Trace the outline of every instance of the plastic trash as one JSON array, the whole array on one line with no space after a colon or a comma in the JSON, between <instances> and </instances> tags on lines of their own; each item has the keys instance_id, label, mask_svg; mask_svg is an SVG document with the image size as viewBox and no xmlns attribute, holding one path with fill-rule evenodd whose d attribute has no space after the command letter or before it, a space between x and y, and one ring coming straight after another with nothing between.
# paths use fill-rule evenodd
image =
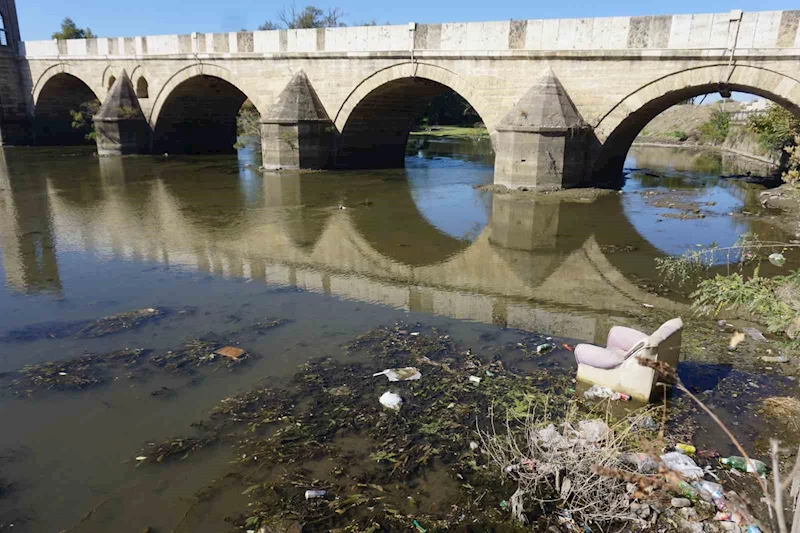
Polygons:
<instances>
[{"instance_id":1,"label":"plastic trash","mask_svg":"<svg viewBox=\"0 0 800 533\"><path fill-rule=\"evenodd\" d=\"M542 355L540 354L545 354L550 351L554 348L553 344L547 343L545 343L538 346L537 346L536 350L537 354Z\"/></svg>"},{"instance_id":2,"label":"plastic trash","mask_svg":"<svg viewBox=\"0 0 800 533\"><path fill-rule=\"evenodd\" d=\"M613 395L614 391L610 388L597 385L592 385L588 390L584 392L584 396L586 399L609 398Z\"/></svg>"},{"instance_id":3,"label":"plastic trash","mask_svg":"<svg viewBox=\"0 0 800 533\"><path fill-rule=\"evenodd\" d=\"M760 528L756 525L749 525L746 530L747 532L748 533L761 533L761 532Z\"/></svg>"},{"instance_id":4,"label":"plastic trash","mask_svg":"<svg viewBox=\"0 0 800 533\"><path fill-rule=\"evenodd\" d=\"M661 459L668 469L678 472L688 479L699 480L704 477L704 472L702 468L698 467L693 459L679 452L671 452L661 455Z\"/></svg>"},{"instance_id":5,"label":"plastic trash","mask_svg":"<svg viewBox=\"0 0 800 533\"><path fill-rule=\"evenodd\" d=\"M786 260L785 256L781 253L773 253L768 256L769 262L776 266L781 267L785 264Z\"/></svg>"},{"instance_id":6,"label":"plastic trash","mask_svg":"<svg viewBox=\"0 0 800 533\"><path fill-rule=\"evenodd\" d=\"M143 461L145 461L147 458L147 456L137 456L135 459L140 462Z\"/></svg>"},{"instance_id":7,"label":"plastic trash","mask_svg":"<svg viewBox=\"0 0 800 533\"><path fill-rule=\"evenodd\" d=\"M754 340L761 343L767 343L769 342L765 337L762 332L755 328L748 327L746 328L742 328L742 331L752 338Z\"/></svg>"},{"instance_id":8,"label":"plastic trash","mask_svg":"<svg viewBox=\"0 0 800 533\"><path fill-rule=\"evenodd\" d=\"M421 533L426 533L427 531L426 529L422 527L420 523L416 520L413 520L412 525Z\"/></svg>"},{"instance_id":9,"label":"plastic trash","mask_svg":"<svg viewBox=\"0 0 800 533\"><path fill-rule=\"evenodd\" d=\"M414 367L405 367L401 368L387 369L381 372L373 374L373 377L384 375L387 377L390 382L405 381L418 380L423 376L418 369Z\"/></svg>"},{"instance_id":10,"label":"plastic trash","mask_svg":"<svg viewBox=\"0 0 800 533\"><path fill-rule=\"evenodd\" d=\"M736 331L730 339L728 349L731 350L735 350L738 345L746 339L745 334L741 332Z\"/></svg>"},{"instance_id":11,"label":"plastic trash","mask_svg":"<svg viewBox=\"0 0 800 533\"><path fill-rule=\"evenodd\" d=\"M469 381L475 384L480 384L481 380L481 378L476 376L471 376L473 375L469 376Z\"/></svg>"},{"instance_id":12,"label":"plastic trash","mask_svg":"<svg viewBox=\"0 0 800 533\"><path fill-rule=\"evenodd\" d=\"M762 362L769 363L789 363L789 358L784 355L779 355L777 356L762 356L759 358Z\"/></svg>"},{"instance_id":13,"label":"plastic trash","mask_svg":"<svg viewBox=\"0 0 800 533\"><path fill-rule=\"evenodd\" d=\"M591 388L584 392L584 398L589 399L609 398L614 401L628 401L632 398L624 393L616 392L609 388L597 385L593 385Z\"/></svg>"},{"instance_id":14,"label":"plastic trash","mask_svg":"<svg viewBox=\"0 0 800 533\"><path fill-rule=\"evenodd\" d=\"M717 503L718 500L724 501L724 489L720 484L704 480L691 484L698 492L702 499L710 503Z\"/></svg>"},{"instance_id":15,"label":"plastic trash","mask_svg":"<svg viewBox=\"0 0 800 533\"><path fill-rule=\"evenodd\" d=\"M227 358L235 361L240 359L246 355L246 353L243 349L231 346L226 346L219 349L214 352L216 354Z\"/></svg>"},{"instance_id":16,"label":"plastic trash","mask_svg":"<svg viewBox=\"0 0 800 533\"><path fill-rule=\"evenodd\" d=\"M768 466L764 463L760 461L752 459L748 462L745 458L738 456L732 456L730 457L720 459L721 463L732 468L733 469L744 472L755 472L762 476L766 474L769 470Z\"/></svg>"},{"instance_id":17,"label":"plastic trash","mask_svg":"<svg viewBox=\"0 0 800 533\"><path fill-rule=\"evenodd\" d=\"M696 448L693 445L689 444L680 443L675 445L676 450L681 452L687 455L692 455L696 452Z\"/></svg>"},{"instance_id":18,"label":"plastic trash","mask_svg":"<svg viewBox=\"0 0 800 533\"><path fill-rule=\"evenodd\" d=\"M625 454L620 458L625 462L636 467L637 472L644 474L654 474L658 469L659 464L655 459L648 454L639 452L637 453L631 453Z\"/></svg>"},{"instance_id":19,"label":"plastic trash","mask_svg":"<svg viewBox=\"0 0 800 533\"><path fill-rule=\"evenodd\" d=\"M328 492L325 490L305 490L305 499L307 500L323 498L327 496Z\"/></svg>"},{"instance_id":20,"label":"plastic trash","mask_svg":"<svg viewBox=\"0 0 800 533\"><path fill-rule=\"evenodd\" d=\"M379 402L384 406L395 411L399 411L401 407L403 401L401 397L397 394L393 392L387 391L379 398Z\"/></svg>"},{"instance_id":21,"label":"plastic trash","mask_svg":"<svg viewBox=\"0 0 800 533\"><path fill-rule=\"evenodd\" d=\"M593 420L588 420L580 421L578 425L578 429L581 438L593 443L599 442L606 437L610 430L608 425L603 421L599 419L595 419Z\"/></svg>"}]
</instances>

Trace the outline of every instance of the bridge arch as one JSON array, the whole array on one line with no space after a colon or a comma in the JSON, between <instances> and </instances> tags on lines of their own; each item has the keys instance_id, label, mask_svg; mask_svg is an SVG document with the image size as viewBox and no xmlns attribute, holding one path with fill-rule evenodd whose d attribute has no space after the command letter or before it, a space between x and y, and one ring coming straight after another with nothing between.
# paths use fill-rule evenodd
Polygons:
<instances>
[{"instance_id":1,"label":"bridge arch","mask_svg":"<svg viewBox=\"0 0 800 533\"><path fill-rule=\"evenodd\" d=\"M402 166L407 138L414 119L436 95L449 90L456 92L467 101L484 121L491 120L494 115L473 85L459 75L445 68L425 63L408 62L391 66L375 73L365 79L349 94L336 114L334 122L340 136L336 165L340 167ZM494 123L485 123L490 132L494 131Z\"/></svg>"},{"instance_id":2,"label":"bridge arch","mask_svg":"<svg viewBox=\"0 0 800 533\"><path fill-rule=\"evenodd\" d=\"M91 114L100 106L96 91L64 65L60 65L48 70L38 81L34 89L34 129L37 145L73 145L94 143L86 137L91 130ZM73 127L74 119L71 112L82 111L84 115L84 127Z\"/></svg>"},{"instance_id":3,"label":"bridge arch","mask_svg":"<svg viewBox=\"0 0 800 533\"><path fill-rule=\"evenodd\" d=\"M171 77L155 96L149 119L154 132L153 148L156 152L187 153L216 153L233 151L236 140L236 117L242 105L253 92L243 87L228 69L214 65L197 64L183 69Z\"/></svg>"},{"instance_id":4,"label":"bridge arch","mask_svg":"<svg viewBox=\"0 0 800 533\"><path fill-rule=\"evenodd\" d=\"M635 138L650 121L667 109L690 98L717 91L721 89L758 95L781 105L800 117L800 80L766 68L746 65L733 65L733 69L725 63L687 69L667 75L641 87L627 96L597 123L594 130L600 145L593 169L596 178L620 177L625 158Z\"/></svg>"}]
</instances>

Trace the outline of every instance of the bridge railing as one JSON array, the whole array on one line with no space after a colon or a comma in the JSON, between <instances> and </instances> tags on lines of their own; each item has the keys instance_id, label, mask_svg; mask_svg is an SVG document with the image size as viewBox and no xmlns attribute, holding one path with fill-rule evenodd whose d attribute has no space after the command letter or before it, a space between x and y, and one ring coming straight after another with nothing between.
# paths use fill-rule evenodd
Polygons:
<instances>
[{"instance_id":1,"label":"bridge railing","mask_svg":"<svg viewBox=\"0 0 800 533\"><path fill-rule=\"evenodd\" d=\"M207 33L70 40L27 41L21 44L19 53L30 58L63 56L80 57L126 57L206 54L221 55L345 52L398 52L407 51L496 52L524 50L667 50L800 49L800 10L788 11L741 12L737 10L730 13L572 19L522 20L486 22L368 26L316 29Z\"/></svg>"}]
</instances>

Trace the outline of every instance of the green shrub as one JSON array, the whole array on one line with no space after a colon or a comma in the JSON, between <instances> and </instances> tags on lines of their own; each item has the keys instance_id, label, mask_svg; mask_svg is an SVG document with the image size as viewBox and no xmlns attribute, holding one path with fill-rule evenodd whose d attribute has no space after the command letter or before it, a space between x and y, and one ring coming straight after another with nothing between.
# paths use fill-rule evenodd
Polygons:
<instances>
[{"instance_id":1,"label":"green shrub","mask_svg":"<svg viewBox=\"0 0 800 533\"><path fill-rule=\"evenodd\" d=\"M73 129L80 130L86 132L85 137L88 140L94 140L96 136L95 128L93 120L94 115L99 111L101 104L99 100L95 99L81 104L78 110L70 110L72 121L71 125Z\"/></svg>"},{"instance_id":2,"label":"green shrub","mask_svg":"<svg viewBox=\"0 0 800 533\"><path fill-rule=\"evenodd\" d=\"M794 137L792 145L784 147L784 149L789 155L787 164L788 166L787 170L783 173L782 177L785 182L795 186L800 186L800 133Z\"/></svg>"},{"instance_id":3,"label":"green shrub","mask_svg":"<svg viewBox=\"0 0 800 533\"><path fill-rule=\"evenodd\" d=\"M674 130L670 132L666 135L677 140L681 142L686 141L689 137L685 131L681 130Z\"/></svg>"},{"instance_id":4,"label":"green shrub","mask_svg":"<svg viewBox=\"0 0 800 533\"><path fill-rule=\"evenodd\" d=\"M710 119L699 128L700 137L702 141L713 144L720 144L725 141L730 127L731 117L731 113L716 108L712 113Z\"/></svg>"},{"instance_id":5,"label":"green shrub","mask_svg":"<svg viewBox=\"0 0 800 533\"><path fill-rule=\"evenodd\" d=\"M762 148L771 151L779 151L792 144L796 136L800 135L800 119L784 108L778 105L773 105L764 113L754 114L749 117L747 125L748 129L755 133Z\"/></svg>"}]
</instances>

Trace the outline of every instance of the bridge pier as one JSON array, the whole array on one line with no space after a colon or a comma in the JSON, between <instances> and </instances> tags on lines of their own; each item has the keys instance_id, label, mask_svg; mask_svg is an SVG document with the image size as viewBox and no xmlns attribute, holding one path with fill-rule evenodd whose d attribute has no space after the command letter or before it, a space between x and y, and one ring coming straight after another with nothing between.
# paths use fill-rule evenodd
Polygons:
<instances>
[{"instance_id":1,"label":"bridge pier","mask_svg":"<svg viewBox=\"0 0 800 533\"><path fill-rule=\"evenodd\" d=\"M333 138L333 124L310 84L305 73L301 69L279 95L276 103L261 121L263 167L267 169L322 169L327 167Z\"/></svg>"},{"instance_id":2,"label":"bridge pier","mask_svg":"<svg viewBox=\"0 0 800 533\"><path fill-rule=\"evenodd\" d=\"M95 127L98 155L106 156L149 153L150 141L150 128L145 118L127 72L123 70L121 75L114 83L101 107L93 118Z\"/></svg>"},{"instance_id":3,"label":"bridge pier","mask_svg":"<svg viewBox=\"0 0 800 533\"><path fill-rule=\"evenodd\" d=\"M498 125L495 146L496 153L494 182L512 188L533 188L556 189L577 186L583 181L587 170L587 158L590 133L577 110L553 71L549 69L518 102Z\"/></svg>"}]
</instances>

